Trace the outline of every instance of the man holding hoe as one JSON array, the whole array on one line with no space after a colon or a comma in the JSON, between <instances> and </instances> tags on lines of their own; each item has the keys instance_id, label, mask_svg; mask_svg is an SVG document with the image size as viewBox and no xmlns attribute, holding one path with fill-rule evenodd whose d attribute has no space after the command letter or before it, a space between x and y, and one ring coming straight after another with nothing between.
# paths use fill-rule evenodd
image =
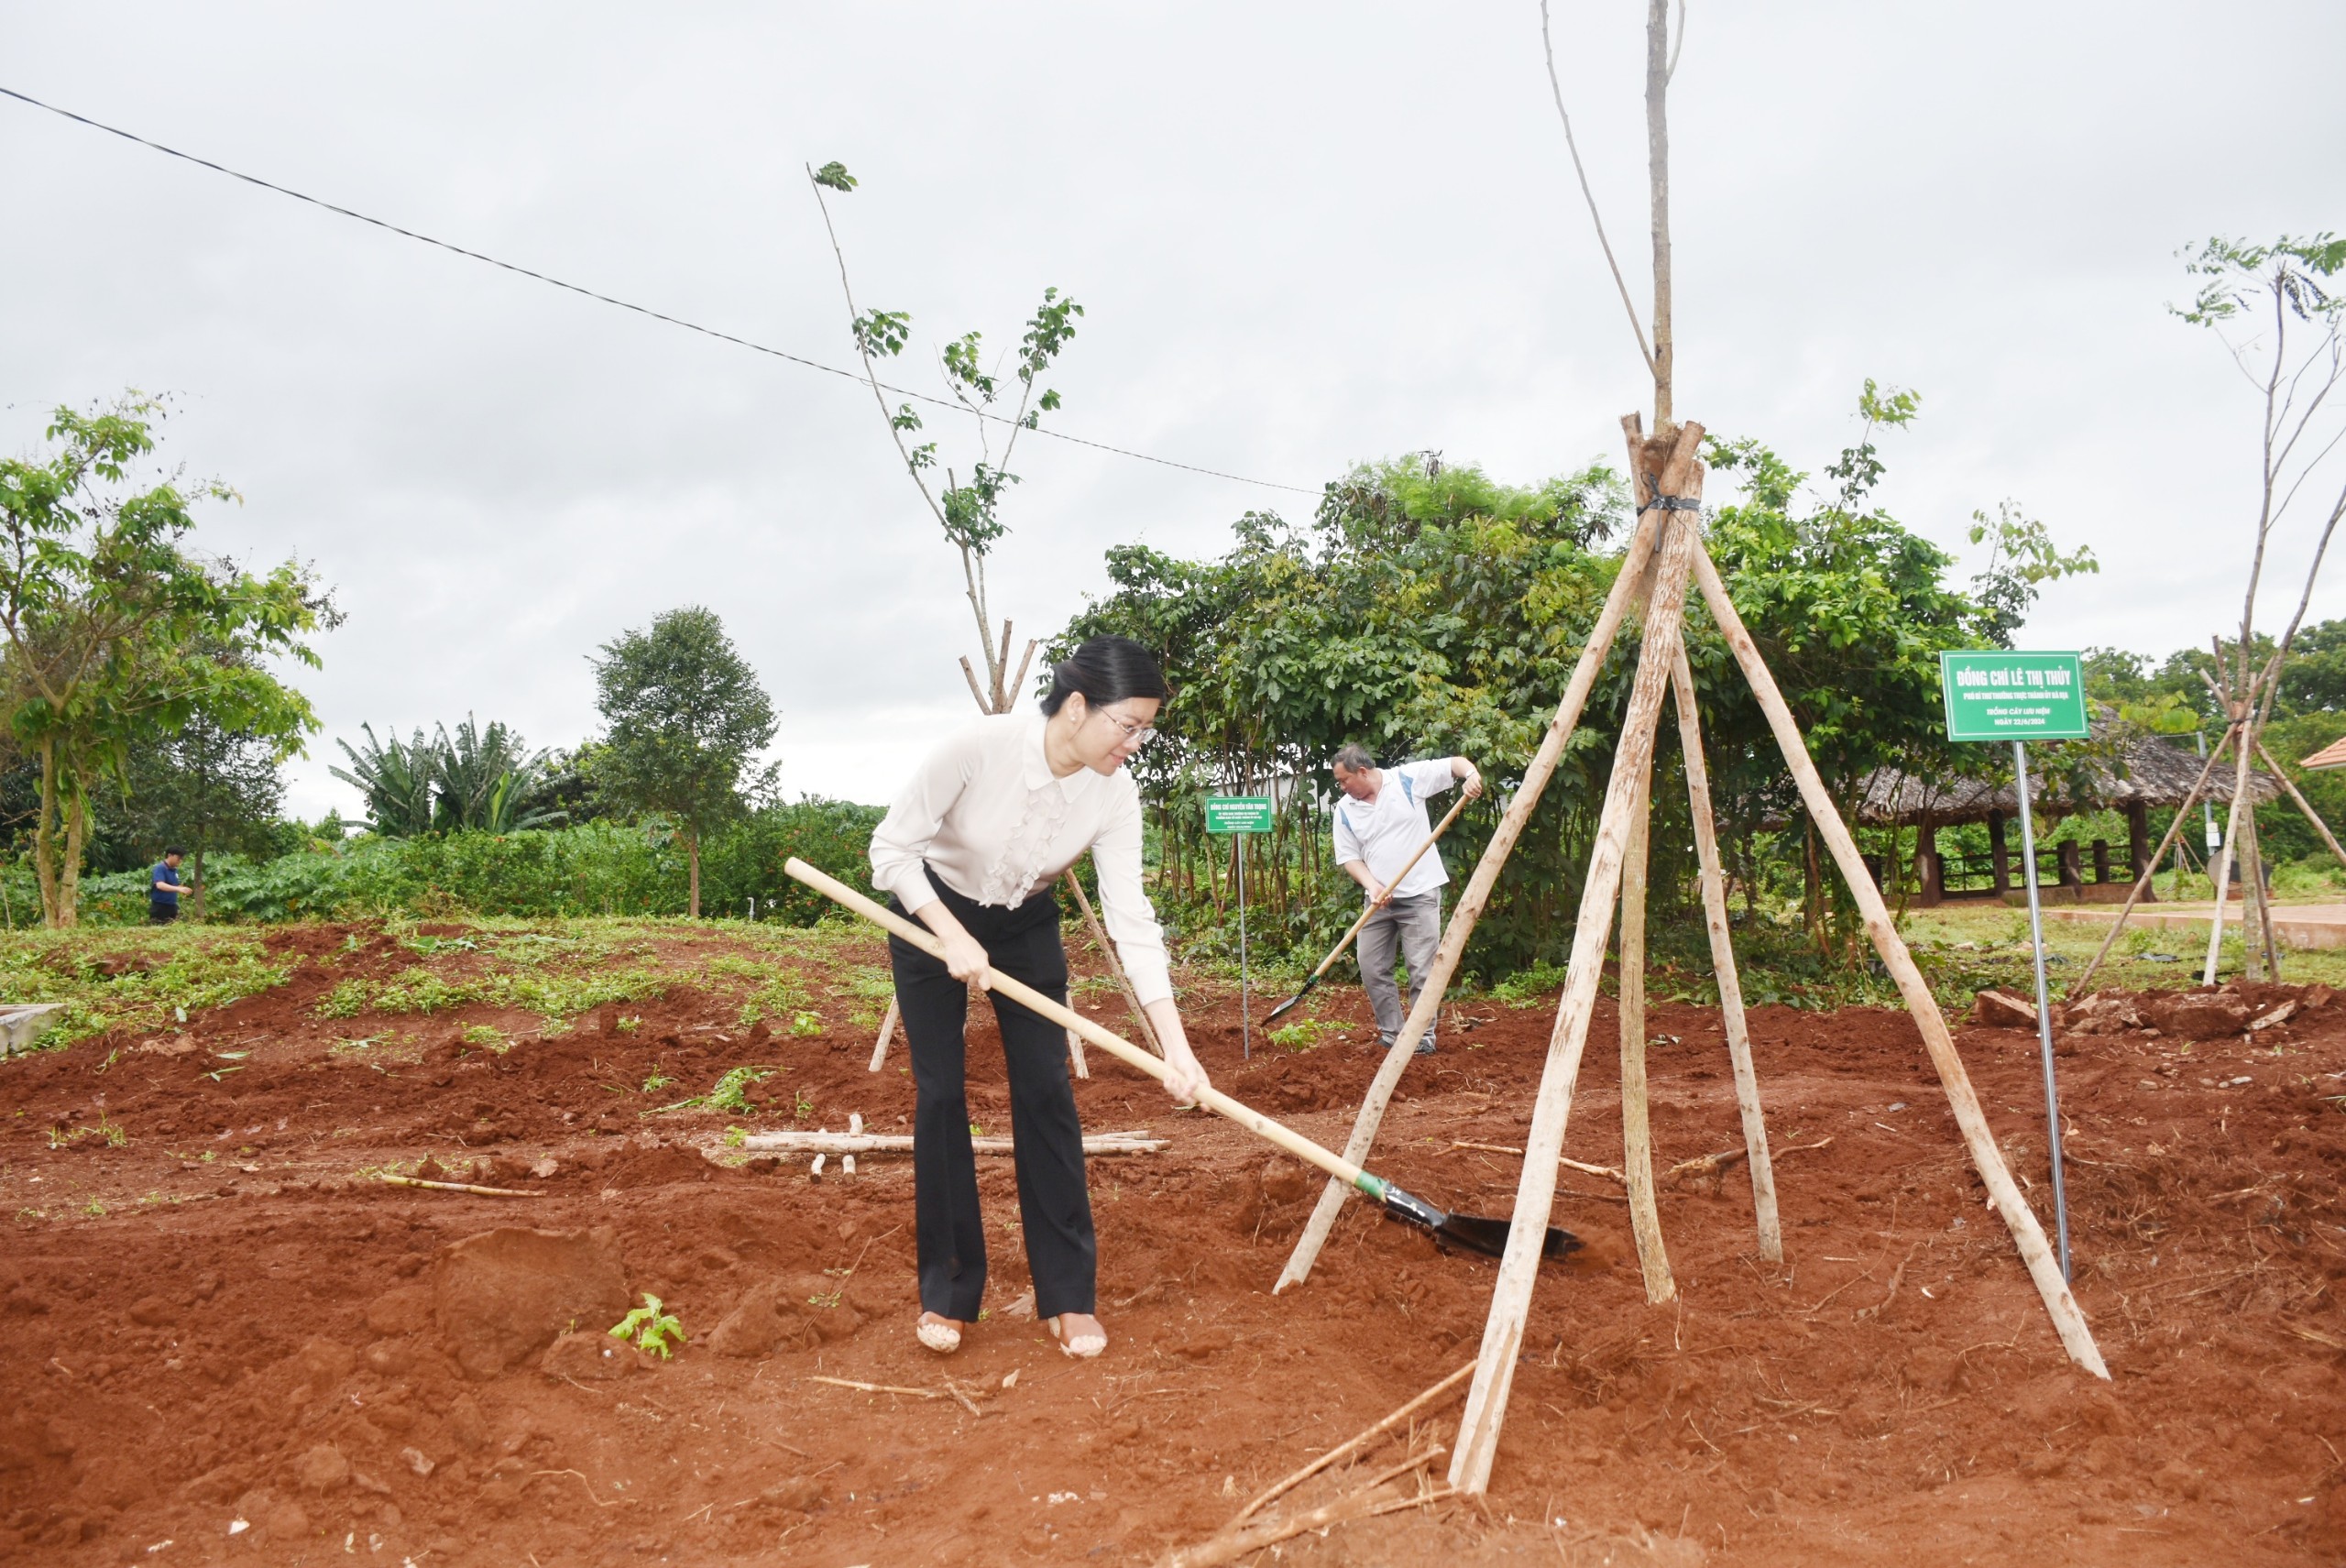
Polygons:
<instances>
[{"instance_id":1,"label":"man holding hoe","mask_svg":"<svg viewBox=\"0 0 2346 1568\"><path fill-rule=\"evenodd\" d=\"M1425 801L1462 780L1465 800L1476 799L1485 788L1478 770L1467 757L1455 756L1379 769L1365 747L1351 742L1334 753L1332 776L1343 795L1334 811L1333 841L1335 860L1366 891L1371 911L1359 929L1357 952L1363 985L1369 998L1383 1047L1391 1047L1407 1017L1393 971L1397 947L1405 961L1413 988L1432 967L1442 931L1442 889L1449 880L1438 852L1418 854L1433 832ZM1434 1054L1437 1032L1430 1025L1417 1048L1417 1055Z\"/></svg>"}]
</instances>

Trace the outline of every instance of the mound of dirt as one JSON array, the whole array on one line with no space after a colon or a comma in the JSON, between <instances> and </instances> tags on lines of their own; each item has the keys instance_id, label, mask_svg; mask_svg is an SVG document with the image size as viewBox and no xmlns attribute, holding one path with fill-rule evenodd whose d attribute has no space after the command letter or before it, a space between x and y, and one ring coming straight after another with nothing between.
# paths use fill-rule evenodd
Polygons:
<instances>
[{"instance_id":1,"label":"mound of dirt","mask_svg":"<svg viewBox=\"0 0 2346 1568\"><path fill-rule=\"evenodd\" d=\"M758 1357L780 1349L811 1349L817 1344L850 1336L866 1321L865 1314L844 1296L838 1281L820 1275L795 1274L771 1279L751 1287L708 1336L708 1347L719 1354L737 1357Z\"/></svg>"},{"instance_id":2,"label":"mound of dirt","mask_svg":"<svg viewBox=\"0 0 2346 1568\"><path fill-rule=\"evenodd\" d=\"M630 1148L611 1157L601 1172L602 1186L623 1190L683 1182L710 1182L725 1171L691 1148L668 1143L651 1148Z\"/></svg>"},{"instance_id":3,"label":"mound of dirt","mask_svg":"<svg viewBox=\"0 0 2346 1568\"><path fill-rule=\"evenodd\" d=\"M575 1322L606 1327L625 1313L630 1301L614 1232L601 1227L586 1232L547 1232L506 1227L466 1238L441 1250L433 1264L433 1313L444 1344L466 1374L479 1379L503 1373L542 1349Z\"/></svg>"}]
</instances>

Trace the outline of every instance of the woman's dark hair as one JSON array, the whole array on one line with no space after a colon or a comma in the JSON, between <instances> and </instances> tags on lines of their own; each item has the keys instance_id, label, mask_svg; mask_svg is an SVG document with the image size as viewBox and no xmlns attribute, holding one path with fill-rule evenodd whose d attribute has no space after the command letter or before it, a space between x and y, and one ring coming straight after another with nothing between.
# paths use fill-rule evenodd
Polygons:
<instances>
[{"instance_id":1,"label":"woman's dark hair","mask_svg":"<svg viewBox=\"0 0 2346 1568\"><path fill-rule=\"evenodd\" d=\"M1069 693L1080 693L1093 707L1134 697L1167 698L1170 693L1156 657L1144 645L1122 636L1105 635L1087 640L1066 660L1053 666L1051 688L1040 706L1046 716L1057 715Z\"/></svg>"}]
</instances>

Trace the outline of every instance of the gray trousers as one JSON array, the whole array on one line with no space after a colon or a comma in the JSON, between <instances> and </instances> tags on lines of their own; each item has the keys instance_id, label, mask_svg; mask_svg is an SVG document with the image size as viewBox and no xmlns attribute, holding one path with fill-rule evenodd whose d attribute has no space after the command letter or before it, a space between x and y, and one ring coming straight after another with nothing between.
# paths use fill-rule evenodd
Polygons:
<instances>
[{"instance_id":1,"label":"gray trousers","mask_svg":"<svg viewBox=\"0 0 2346 1568\"><path fill-rule=\"evenodd\" d=\"M1408 1016L1393 973L1397 948L1404 959L1413 991L1432 968L1442 932L1442 894L1439 889L1424 894L1396 898L1368 919L1357 939L1357 954L1362 978L1381 1036L1388 1042L1399 1032ZM1433 1042L1436 1030L1430 1025L1423 1039Z\"/></svg>"}]
</instances>

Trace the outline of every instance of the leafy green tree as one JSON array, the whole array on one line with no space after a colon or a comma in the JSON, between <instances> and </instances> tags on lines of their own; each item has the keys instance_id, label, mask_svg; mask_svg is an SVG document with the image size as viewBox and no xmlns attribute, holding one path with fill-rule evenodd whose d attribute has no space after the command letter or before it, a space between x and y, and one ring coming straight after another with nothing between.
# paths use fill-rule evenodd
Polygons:
<instances>
[{"instance_id":1,"label":"leafy green tree","mask_svg":"<svg viewBox=\"0 0 2346 1568\"><path fill-rule=\"evenodd\" d=\"M967 598L975 618L987 679L982 688L965 657L962 666L981 708L989 712L1008 712L1020 677L1010 670L1011 624L1003 621L997 644L987 595L986 556L1007 531L1000 517L1000 501L1019 477L1010 467L1020 433L1039 426L1041 415L1062 406L1058 391L1036 384L1073 336L1083 307L1049 287L1025 328L1004 379L998 357L988 358L981 334L972 330L944 344L938 359L948 397L970 420L976 450L964 482L954 466L940 468L937 441L915 442L925 423L909 400L891 411L877 372L880 360L899 356L911 340L910 313L859 309L825 192L845 195L860 183L837 161L806 171L838 261L851 336L879 410L887 423L904 469L962 563ZM1014 382L1016 398L1002 411Z\"/></svg>"},{"instance_id":2,"label":"leafy green tree","mask_svg":"<svg viewBox=\"0 0 2346 1568\"><path fill-rule=\"evenodd\" d=\"M203 717L225 730L263 736L281 758L301 752L303 735L318 726L307 700L265 670L262 660L278 655L316 666L307 636L335 619L330 601L302 565L291 561L260 576L196 555L186 545L195 525L190 497L169 481L137 490L128 484L130 466L155 448L150 424L161 412L158 402L133 395L107 409L57 409L46 434L55 446L42 456L0 460L0 712L17 745L40 764L40 796L31 839L46 924L75 925L79 878L100 777L126 778L131 754ZM197 485L194 499L235 499L224 485Z\"/></svg>"},{"instance_id":3,"label":"leafy green tree","mask_svg":"<svg viewBox=\"0 0 2346 1568\"><path fill-rule=\"evenodd\" d=\"M596 662L599 707L608 730L595 756L595 779L601 791L630 810L664 815L675 821L689 863L688 912L696 919L700 914L700 848L710 830L743 811L744 779L754 753L771 742L776 729L775 711L753 672L725 634L718 616L700 607L685 607L657 617L646 631L630 631L600 649L605 657Z\"/></svg>"},{"instance_id":4,"label":"leafy green tree","mask_svg":"<svg viewBox=\"0 0 2346 1568\"><path fill-rule=\"evenodd\" d=\"M1965 592L1946 580L1952 558L1883 511L1872 499L1886 466L1876 446L1877 433L1906 426L1918 415L1920 397L1867 380L1858 401L1864 434L1823 470L1836 483L1823 503L1803 505L1808 479L1756 440L1712 441L1705 451L1715 473L1740 484L1741 499L1719 506L1707 524L1708 548L1804 734L1810 754L1849 821L1869 776L1885 767L1924 777L1996 771L2001 760L1945 740L1936 655L1965 646L2007 646L2045 582L2098 568L2088 550L2062 554L2043 527L2006 502L1994 519L1976 513L1972 541L1992 540L1990 560ZM1689 620L1689 654L1706 700L1705 722L1724 834L1738 852L1747 888L1760 882L1756 837L1768 820L1799 821L1803 903L1813 939L1857 954L1862 936L1845 886L1823 873L1818 847L1760 710L1706 618Z\"/></svg>"},{"instance_id":5,"label":"leafy green tree","mask_svg":"<svg viewBox=\"0 0 2346 1568\"><path fill-rule=\"evenodd\" d=\"M1112 592L1065 628L1053 651L1113 630L1157 651L1178 694L1157 720L1162 739L1133 763L1157 817L1161 895L1202 928L1223 903L1230 854L1248 854L1250 894L1286 916L1299 949L1341 931L1355 895L1347 880L1324 876L1325 759L1346 740L1389 759L1464 752L1481 762L1495 797L1464 814L1443 848L1453 864L1472 861L1496 824L1507 789L1533 753L1620 565L1613 547L1628 510L1618 477L1602 465L1525 488L1422 456L1360 467L1332 485L1310 523L1252 512L1237 522L1235 548L1216 561L1184 561L1140 545L1108 552ZM1821 772L1846 803L1877 767L1931 772L1978 764L1944 742L1935 654L2008 633L2044 582L2088 561L2054 549L2040 526L2006 510L1991 563L1968 587L1948 582L1952 558L1884 513L1871 499L1884 468L1874 437L1913 418L1914 396L1869 386L1859 403L1867 433L1824 472L1836 482L1821 500L1807 497L1804 476L1757 442L1717 443L1710 457L1744 491L1708 523L1709 549L1808 733ZM1467 957L1473 970L1497 975L1563 954L1635 659L1635 637L1623 638L1595 685L1582 726L1509 861ZM1853 914L1830 902L1805 860L1805 818L1763 717L1716 632L1698 608L1688 620L1689 655L1703 700L1720 819L1745 888L1773 888L1789 866L1819 948L1852 957ZM1652 843L1658 931L1692 895L1693 839L1672 734L1661 745ZM1276 829L1238 850L1204 838L1199 796L1212 790L1263 790L1291 781ZM1788 846L1770 841L1786 821L1794 825Z\"/></svg>"},{"instance_id":6,"label":"leafy green tree","mask_svg":"<svg viewBox=\"0 0 2346 1568\"><path fill-rule=\"evenodd\" d=\"M285 792L276 742L250 729L231 730L199 712L183 728L157 744L134 748L123 786L123 804L107 824L134 864L144 868L168 844L188 850L195 888L191 913L199 920L204 915L207 851L268 855L277 848Z\"/></svg>"}]
</instances>

